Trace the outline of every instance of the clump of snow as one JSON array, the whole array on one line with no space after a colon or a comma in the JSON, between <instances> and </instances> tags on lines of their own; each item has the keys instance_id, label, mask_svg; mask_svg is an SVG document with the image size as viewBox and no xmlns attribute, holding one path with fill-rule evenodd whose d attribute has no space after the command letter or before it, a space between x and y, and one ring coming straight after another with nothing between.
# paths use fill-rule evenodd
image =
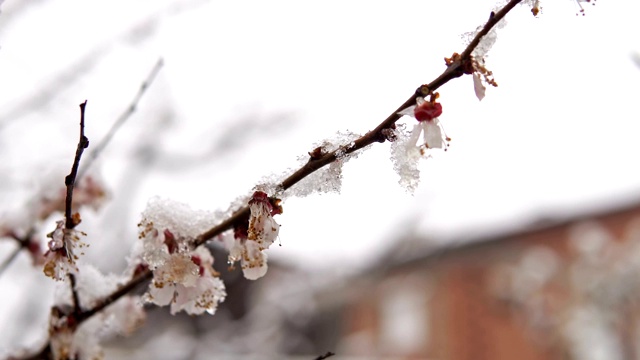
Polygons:
<instances>
[{"instance_id":1,"label":"clump of snow","mask_svg":"<svg viewBox=\"0 0 640 360\"><path fill-rule=\"evenodd\" d=\"M306 177L286 191L286 196L291 196L304 197L314 193L340 193L342 185L342 166L350 160L358 157L360 153L367 149L368 147L347 154L346 150L353 146L355 140L361 135L348 131L338 132L334 138L325 140L312 146L313 149L319 149L319 153L323 155L335 151L337 159L332 163L314 172ZM308 162L310 155L307 154L298 158L301 166Z\"/></svg>"},{"instance_id":2,"label":"clump of snow","mask_svg":"<svg viewBox=\"0 0 640 360\"><path fill-rule=\"evenodd\" d=\"M422 156L419 149L415 146L409 146L412 141L409 131L406 130L406 125L401 123L396 125L396 129L392 130L396 140L391 143L391 158L394 169L400 177L399 184L409 192L413 193L419 185L420 177L420 172L418 168L418 161Z\"/></svg>"},{"instance_id":3,"label":"clump of snow","mask_svg":"<svg viewBox=\"0 0 640 360\"><path fill-rule=\"evenodd\" d=\"M139 236L143 247L133 252L139 254L129 266L137 267L136 259L141 258L153 272L153 279L144 300L160 306L171 305L171 313L174 314L180 311L184 311L192 315L197 315L205 312L212 314L216 311L218 303L223 301L226 296L225 287L212 266L214 259L206 248L202 245L194 249L193 240L199 235L216 225L220 218L220 214L193 210L188 205L169 200L153 198L142 215L142 221L138 224L140 231Z\"/></svg>"},{"instance_id":4,"label":"clump of snow","mask_svg":"<svg viewBox=\"0 0 640 360\"><path fill-rule=\"evenodd\" d=\"M504 28L507 23L505 18L502 18L497 24L493 26L489 32L484 36L482 38L479 43L473 51L471 55L477 58L483 58L490 50L497 40L497 34L498 30ZM482 29L484 27L484 23L475 29L475 31L463 33L461 37L465 45L468 45ZM494 13L500 10L504 6L504 2L500 2L494 6L493 11Z\"/></svg>"},{"instance_id":5,"label":"clump of snow","mask_svg":"<svg viewBox=\"0 0 640 360\"><path fill-rule=\"evenodd\" d=\"M173 234L178 237L183 237L192 239L216 225L219 219L214 212L191 209L189 205L172 200L155 197L148 202L147 207L142 214L142 218L147 222L152 223L154 228L164 231L166 229L170 229Z\"/></svg>"}]
</instances>

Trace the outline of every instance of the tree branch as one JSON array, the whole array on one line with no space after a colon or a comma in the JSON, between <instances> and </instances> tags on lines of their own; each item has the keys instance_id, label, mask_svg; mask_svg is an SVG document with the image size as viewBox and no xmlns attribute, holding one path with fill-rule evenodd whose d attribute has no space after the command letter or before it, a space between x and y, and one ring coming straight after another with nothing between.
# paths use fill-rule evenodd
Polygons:
<instances>
[{"instance_id":1,"label":"tree branch","mask_svg":"<svg viewBox=\"0 0 640 360\"><path fill-rule=\"evenodd\" d=\"M461 55L446 68L443 73L430 83L419 87L411 96L375 128L353 142L350 146L348 145L318 158L311 158L306 164L282 181L279 185L283 192L310 174L336 160L338 151L342 154L350 154L376 142L384 143L388 139L384 134L384 130L394 128L396 121L400 119L398 112L416 103L417 96L423 96L439 88L451 80L460 77L465 73L464 68L471 62L471 54L478 45L483 37L510 11L523 0L512 0L496 13L492 13L485 25L466 48ZM80 313L77 318L78 324L88 319L134 289L139 285L152 278L152 272L146 269L104 299L96 306ZM194 245L198 246L230 229L239 224L249 216L249 208L246 206L236 211L233 215L223 222L200 235L196 239ZM318 359L326 358L334 354L329 352Z\"/></svg>"},{"instance_id":2,"label":"tree branch","mask_svg":"<svg viewBox=\"0 0 640 360\"><path fill-rule=\"evenodd\" d=\"M335 355L336 354L332 352L328 352L323 355L321 355L315 358L315 360L324 360Z\"/></svg>"}]
</instances>

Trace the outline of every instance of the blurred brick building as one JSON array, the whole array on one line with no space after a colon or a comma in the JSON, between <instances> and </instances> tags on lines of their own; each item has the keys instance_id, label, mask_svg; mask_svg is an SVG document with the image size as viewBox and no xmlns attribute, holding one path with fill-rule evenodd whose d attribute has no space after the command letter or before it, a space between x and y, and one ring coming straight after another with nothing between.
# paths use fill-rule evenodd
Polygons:
<instances>
[{"instance_id":1,"label":"blurred brick building","mask_svg":"<svg viewBox=\"0 0 640 360\"><path fill-rule=\"evenodd\" d=\"M355 358L479 360L598 359L640 359L640 313L637 300L640 293L640 202L631 205L572 217L564 220L544 221L507 233L470 239L461 245L425 252L419 250L420 239L406 239L368 271L348 281L344 287L325 292L320 300L321 310L310 331L319 349L334 348L338 354Z\"/></svg>"}]
</instances>

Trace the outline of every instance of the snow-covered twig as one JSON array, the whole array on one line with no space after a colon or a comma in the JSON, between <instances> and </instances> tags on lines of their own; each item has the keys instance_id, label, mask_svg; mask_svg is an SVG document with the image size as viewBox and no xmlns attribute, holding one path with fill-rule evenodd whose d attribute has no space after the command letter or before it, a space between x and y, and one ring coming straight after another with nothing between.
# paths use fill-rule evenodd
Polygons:
<instances>
[{"instance_id":1,"label":"snow-covered twig","mask_svg":"<svg viewBox=\"0 0 640 360\"><path fill-rule=\"evenodd\" d=\"M422 85L402 104L374 129L350 143L325 153L321 150L310 153L310 158L303 166L280 182L277 186L278 192L283 192L318 170L342 158L377 142L382 143L391 140L395 124L401 117L400 112L409 107L416 104L416 99L432 94L436 90L451 80L473 72L472 53L482 40L521 0L512 0L499 11L491 13L488 20L461 54L453 57L447 63L447 68L438 77L428 84ZM115 291L98 302L92 307L81 311L76 317L77 324L84 322L116 301L153 277L152 270L146 268L134 274L131 280L121 286ZM197 247L229 230L236 228L247 222L251 215L250 206L244 206L218 225L202 233L196 237L193 246ZM51 347L50 343L45 345L45 350ZM130 113L134 110L136 106L131 106ZM329 356L334 355L327 352Z\"/></svg>"}]
</instances>

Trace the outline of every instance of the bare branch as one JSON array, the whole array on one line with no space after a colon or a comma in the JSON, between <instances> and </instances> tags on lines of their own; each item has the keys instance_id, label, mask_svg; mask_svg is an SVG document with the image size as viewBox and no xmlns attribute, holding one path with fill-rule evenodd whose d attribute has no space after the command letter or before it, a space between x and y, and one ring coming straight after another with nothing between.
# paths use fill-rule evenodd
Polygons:
<instances>
[{"instance_id":1,"label":"bare branch","mask_svg":"<svg viewBox=\"0 0 640 360\"><path fill-rule=\"evenodd\" d=\"M434 91L451 80L461 76L465 73L464 69L471 60L471 53L478 45L483 37L511 10L523 0L512 0L496 13L492 13L488 21L459 57L448 65L447 69L439 76L429 84L420 86L408 99L374 129L356 140L350 145L319 157L313 157L303 166L280 183L280 188L284 191L315 171L336 160L338 151L349 154L376 142L384 143L387 139L383 130L394 128L396 122L400 117L398 112L414 104L418 96L424 96L425 92ZM152 278L152 272L146 269L104 299L96 306L80 313L76 319L79 324L88 319L137 287ZM231 217L197 237L195 241L196 246L200 245L241 223L249 217L249 207L245 206L234 213ZM321 360L335 355L329 352L317 358Z\"/></svg>"},{"instance_id":2,"label":"bare branch","mask_svg":"<svg viewBox=\"0 0 640 360\"><path fill-rule=\"evenodd\" d=\"M326 354L322 355L319 356L314 359L316 360L323 360L335 355L335 353L331 352L327 352Z\"/></svg>"},{"instance_id":3,"label":"bare branch","mask_svg":"<svg viewBox=\"0 0 640 360\"><path fill-rule=\"evenodd\" d=\"M23 247L19 246L13 250L9 256L0 265L0 274L2 274L9 266L17 256L20 252L22 248Z\"/></svg>"},{"instance_id":4,"label":"bare branch","mask_svg":"<svg viewBox=\"0 0 640 360\"><path fill-rule=\"evenodd\" d=\"M110 142L115 134L120 128L134 113L142 97L153 82L162 67L164 63L162 58L159 58L146 78L141 84L137 93L130 103L126 110L118 117L102 140L89 152L81 169L78 174L78 178L82 178L94 162Z\"/></svg>"}]
</instances>

